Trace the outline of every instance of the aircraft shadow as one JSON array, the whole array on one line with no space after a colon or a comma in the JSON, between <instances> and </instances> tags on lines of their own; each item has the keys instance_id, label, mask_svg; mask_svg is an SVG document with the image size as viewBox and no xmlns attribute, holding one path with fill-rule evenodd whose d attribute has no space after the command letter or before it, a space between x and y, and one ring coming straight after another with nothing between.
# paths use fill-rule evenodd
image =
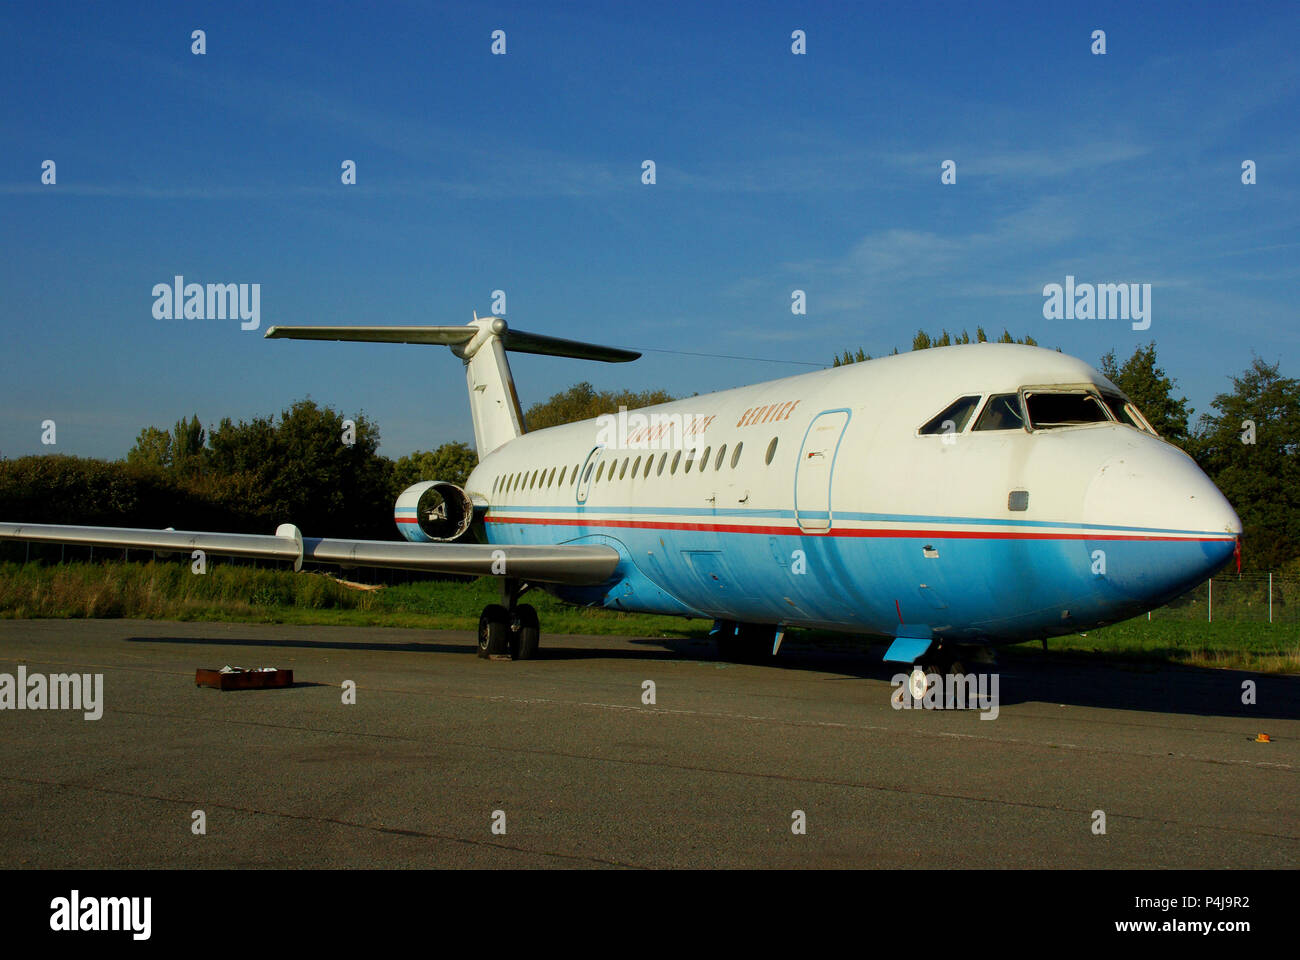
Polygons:
<instances>
[{"instance_id":1,"label":"aircraft shadow","mask_svg":"<svg viewBox=\"0 0 1300 960\"><path fill-rule=\"evenodd\" d=\"M212 637L143 636L123 638L130 643L143 643L184 644L200 646L233 646L284 649L363 650L393 652L428 653L443 653L474 652L474 647L463 642L418 642L386 643L318 640L269 640L260 638L234 637L216 638Z\"/></svg>"},{"instance_id":2,"label":"aircraft shadow","mask_svg":"<svg viewBox=\"0 0 1300 960\"><path fill-rule=\"evenodd\" d=\"M1086 660L1072 654L1029 654L1003 649L997 666L969 665L972 672L997 670L999 676L999 698L1002 706L1034 702L1209 717L1240 717L1258 720L1300 719L1300 676L1140 662ZM793 639L784 644L779 657L760 666L727 663L718 659L714 642L700 638L609 638L610 647L566 646L566 636L544 635L539 661L711 661L724 668L805 671L840 675L844 679L872 679L888 683L908 667L883 661L884 644L829 648ZM172 636L168 637L126 637L126 642L237 646L274 649L356 650L408 653L449 653L476 656L475 645L464 639L394 642L276 639L237 637ZM1243 704L1243 686L1248 680L1255 684L1255 704Z\"/></svg>"},{"instance_id":3,"label":"aircraft shadow","mask_svg":"<svg viewBox=\"0 0 1300 960\"><path fill-rule=\"evenodd\" d=\"M1246 717L1258 720L1300 719L1300 676L1269 674L1147 662L1108 661L1067 654L1028 654L1012 649L1002 649L997 666L968 665L968 672L998 671L1000 705L1040 702L1109 709L1212 717ZM760 668L843 674L845 679L872 679L886 682L909 671L907 665L883 662L884 643L829 648L793 639L784 643L778 657ZM713 641L688 638L631 638L627 641L641 649L634 652L564 647L564 637L555 637L538 652L541 659L608 659L623 658L719 661ZM1243 683L1253 682L1255 704L1243 704Z\"/></svg>"}]
</instances>

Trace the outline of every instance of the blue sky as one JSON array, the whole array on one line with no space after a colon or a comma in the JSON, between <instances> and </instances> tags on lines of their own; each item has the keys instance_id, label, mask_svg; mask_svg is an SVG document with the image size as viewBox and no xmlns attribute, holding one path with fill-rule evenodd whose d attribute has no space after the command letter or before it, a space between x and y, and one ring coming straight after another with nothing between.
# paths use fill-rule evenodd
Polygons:
<instances>
[{"instance_id":1,"label":"blue sky","mask_svg":"<svg viewBox=\"0 0 1300 960\"><path fill-rule=\"evenodd\" d=\"M1300 7L1295 4L1044 4L253 4L6 4L0 7L0 226L0 452L123 457L141 428L196 413L205 424L278 412L302 397L377 419L390 457L472 436L461 365L442 347L264 342L267 325L311 323L458 323L489 312L493 289L507 291L507 318L520 329L660 351L624 366L516 355L512 367L525 406L584 378L601 387L703 392L810 370L813 366L682 356L705 352L825 364L842 348L907 349L917 328L1011 330L1090 361L1155 339L1160 360L1199 411L1259 354L1295 377L1300 209L1297 191ZM1080 281L1152 283L1152 327L1139 333L1123 320L1044 320L1042 287L1070 274ZM235 320L155 320L151 289L178 274L193 282L261 283L261 331L243 332ZM791 290L807 291L808 316L790 315ZM41 446L41 420L57 421L57 447ZM506 30L507 55L490 55L492 30ZM793 29L807 31L807 55L790 53ZM207 54L191 54L191 30L206 30ZM357 185L340 184L342 161L357 162ZM1106 30L1106 55L1090 53L1092 30ZM941 162L956 161L957 184L940 184ZM57 184L39 183L44 160L57 162ZM1240 183L1245 159L1256 161L1258 184ZM656 161L657 183L640 182L645 159Z\"/></svg>"}]
</instances>

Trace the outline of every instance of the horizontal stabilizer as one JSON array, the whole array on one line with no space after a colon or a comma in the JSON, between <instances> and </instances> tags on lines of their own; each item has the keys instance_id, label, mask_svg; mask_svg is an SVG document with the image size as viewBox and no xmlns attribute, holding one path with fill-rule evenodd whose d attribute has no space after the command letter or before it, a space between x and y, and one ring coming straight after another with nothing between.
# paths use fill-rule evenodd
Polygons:
<instances>
[{"instance_id":1,"label":"horizontal stabilizer","mask_svg":"<svg viewBox=\"0 0 1300 960\"><path fill-rule=\"evenodd\" d=\"M548 355L609 362L627 362L640 358L640 352L513 330L508 330L503 337L504 346L509 351L544 355Z\"/></svg>"},{"instance_id":2,"label":"horizontal stabilizer","mask_svg":"<svg viewBox=\"0 0 1300 960\"><path fill-rule=\"evenodd\" d=\"M473 326L408 326L272 326L265 333L265 338L312 340L451 345L465 344L472 340L478 332Z\"/></svg>"},{"instance_id":3,"label":"horizontal stabilizer","mask_svg":"<svg viewBox=\"0 0 1300 960\"><path fill-rule=\"evenodd\" d=\"M373 567L469 575L492 575L525 581L582 585L603 583L612 576L620 560L617 550L604 545L550 545L532 546L459 543L426 543L306 538L293 525L282 524L275 535L257 535L104 527L0 523L0 539L187 552L196 549L217 555L250 557L290 561L299 569L304 562Z\"/></svg>"},{"instance_id":4,"label":"horizontal stabilizer","mask_svg":"<svg viewBox=\"0 0 1300 960\"><path fill-rule=\"evenodd\" d=\"M498 337L507 351L611 362L627 362L641 357L640 352L510 329L502 318L479 318L491 324L455 326L272 326L265 333L265 338L415 344L432 344L452 346L469 345L483 329Z\"/></svg>"}]
</instances>

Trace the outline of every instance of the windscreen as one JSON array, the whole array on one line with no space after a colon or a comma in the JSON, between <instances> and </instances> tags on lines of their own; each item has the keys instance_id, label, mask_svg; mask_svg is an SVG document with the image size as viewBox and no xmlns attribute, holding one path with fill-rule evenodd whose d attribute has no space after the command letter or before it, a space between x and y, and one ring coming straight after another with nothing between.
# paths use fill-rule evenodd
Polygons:
<instances>
[{"instance_id":1,"label":"windscreen","mask_svg":"<svg viewBox=\"0 0 1300 960\"><path fill-rule=\"evenodd\" d=\"M974 431L985 431L1019 429L1025 427L1021 411L1019 395L1015 393L990 396L974 427Z\"/></svg>"},{"instance_id":2,"label":"windscreen","mask_svg":"<svg viewBox=\"0 0 1300 960\"><path fill-rule=\"evenodd\" d=\"M1103 400L1117 421L1147 433L1149 428L1145 425L1135 407L1120 397L1112 394L1103 394Z\"/></svg>"},{"instance_id":3,"label":"windscreen","mask_svg":"<svg viewBox=\"0 0 1300 960\"><path fill-rule=\"evenodd\" d=\"M965 427L980 400L979 395L970 395L958 399L924 425L918 432L923 435L960 433Z\"/></svg>"},{"instance_id":4,"label":"windscreen","mask_svg":"<svg viewBox=\"0 0 1300 960\"><path fill-rule=\"evenodd\" d=\"M1096 396L1082 391L1072 392L1026 393L1026 403L1031 429L1048 429L1111 422L1105 408Z\"/></svg>"}]
</instances>

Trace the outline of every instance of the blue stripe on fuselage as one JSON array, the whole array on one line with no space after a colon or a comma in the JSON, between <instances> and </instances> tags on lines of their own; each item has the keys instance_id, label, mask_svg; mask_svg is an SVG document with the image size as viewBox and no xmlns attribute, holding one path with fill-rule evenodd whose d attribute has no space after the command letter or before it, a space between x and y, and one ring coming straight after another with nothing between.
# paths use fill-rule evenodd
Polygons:
<instances>
[{"instance_id":1,"label":"blue stripe on fuselage","mask_svg":"<svg viewBox=\"0 0 1300 960\"><path fill-rule=\"evenodd\" d=\"M886 538L804 536L794 526L786 533L608 526L593 517L592 525L493 522L485 525L489 542L528 545L599 541L617 546L624 557L616 588L552 588L557 595L577 602L651 612L670 612L653 587L689 608L723 619L816 626L849 632L890 633L901 612L908 623L930 623L938 636L973 641L1013 641L1071 632L1130 617L1181 595L1232 556L1234 540L1145 540L1143 535L1188 531L981 519L979 523L1132 532L1135 539L1053 538L1049 532L1034 538L943 536L943 531L894 531ZM603 517L619 513L690 515L706 523L715 515L681 508L590 508L585 512ZM965 519L859 514L859 518L960 523ZM1106 574L1092 574L1096 549L1105 550ZM735 511L730 515L791 516L791 511ZM937 559L923 556L922 545L938 551ZM518 513L551 512L521 505ZM583 513L566 506L555 512Z\"/></svg>"}]
</instances>

